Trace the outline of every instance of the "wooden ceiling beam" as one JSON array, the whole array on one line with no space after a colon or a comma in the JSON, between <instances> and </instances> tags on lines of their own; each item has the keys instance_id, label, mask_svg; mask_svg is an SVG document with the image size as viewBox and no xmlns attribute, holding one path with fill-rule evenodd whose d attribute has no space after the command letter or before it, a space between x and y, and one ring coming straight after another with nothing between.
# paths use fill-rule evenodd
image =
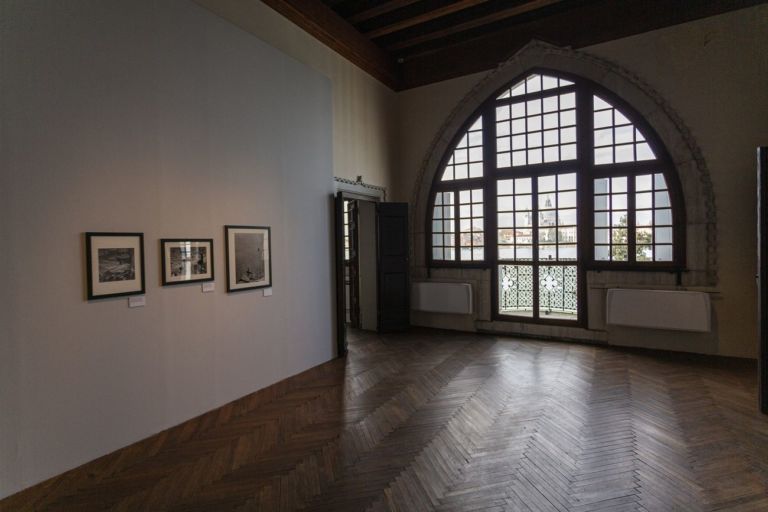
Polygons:
<instances>
[{"instance_id":1,"label":"wooden ceiling beam","mask_svg":"<svg viewBox=\"0 0 768 512\"><path fill-rule=\"evenodd\" d=\"M364 35L371 39L380 37L414 26L431 21L438 18L487 2L489 0L461 0L440 8L434 9L417 16L411 17L364 33Z\"/></svg>"},{"instance_id":2,"label":"wooden ceiling beam","mask_svg":"<svg viewBox=\"0 0 768 512\"><path fill-rule=\"evenodd\" d=\"M680 4L663 0L599 0L599 1L572 9L559 11L548 16L513 25L487 35L435 48L406 58L402 64L402 77L401 90L412 88L491 69L503 62L534 38L560 46L579 48L617 39L764 3L767 0L688 0Z\"/></svg>"},{"instance_id":3,"label":"wooden ceiling beam","mask_svg":"<svg viewBox=\"0 0 768 512\"><path fill-rule=\"evenodd\" d=\"M366 9L347 18L350 23L354 24L369 20L370 19L393 11L398 9L415 3L422 0L390 0L374 7Z\"/></svg>"},{"instance_id":4,"label":"wooden ceiling beam","mask_svg":"<svg viewBox=\"0 0 768 512\"><path fill-rule=\"evenodd\" d=\"M423 43L475 28L495 22L539 9L543 7L561 2L564 0L533 0L524 4L500 11L465 22L450 26L444 29L426 33L418 36L396 42L385 47L389 51L395 51L407 48Z\"/></svg>"},{"instance_id":5,"label":"wooden ceiling beam","mask_svg":"<svg viewBox=\"0 0 768 512\"><path fill-rule=\"evenodd\" d=\"M264 4L275 10L332 49L392 89L398 89L400 76L397 64L390 54L373 43L329 7L318 0L263 0Z\"/></svg>"}]
</instances>

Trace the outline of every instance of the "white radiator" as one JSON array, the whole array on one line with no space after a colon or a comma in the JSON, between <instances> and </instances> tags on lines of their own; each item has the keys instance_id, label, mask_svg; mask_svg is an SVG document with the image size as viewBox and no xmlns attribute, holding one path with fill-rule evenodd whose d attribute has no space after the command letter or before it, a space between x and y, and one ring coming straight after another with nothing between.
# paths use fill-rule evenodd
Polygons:
<instances>
[{"instance_id":1,"label":"white radiator","mask_svg":"<svg viewBox=\"0 0 768 512\"><path fill-rule=\"evenodd\" d=\"M415 282L412 287L411 306L413 310L431 312L462 314L469 314L473 313L472 286L468 283L426 282Z\"/></svg>"},{"instance_id":2,"label":"white radiator","mask_svg":"<svg viewBox=\"0 0 768 512\"><path fill-rule=\"evenodd\" d=\"M696 292L656 290L622 289L608 289L607 293L606 308L606 323L614 325L658 329L703 332L709 332L711 327L710 296L706 293Z\"/></svg>"}]
</instances>

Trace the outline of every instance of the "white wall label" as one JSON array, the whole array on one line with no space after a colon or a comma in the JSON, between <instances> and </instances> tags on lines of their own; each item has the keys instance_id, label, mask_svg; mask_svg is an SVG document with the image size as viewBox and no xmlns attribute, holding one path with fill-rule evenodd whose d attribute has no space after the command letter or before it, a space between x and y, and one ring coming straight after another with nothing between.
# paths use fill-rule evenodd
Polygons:
<instances>
[{"instance_id":1,"label":"white wall label","mask_svg":"<svg viewBox=\"0 0 768 512\"><path fill-rule=\"evenodd\" d=\"M202 291L203 293L212 292L215 290L215 284L213 281L209 282L202 283Z\"/></svg>"},{"instance_id":2,"label":"white wall label","mask_svg":"<svg viewBox=\"0 0 768 512\"><path fill-rule=\"evenodd\" d=\"M145 295L141 295L137 296L133 296L129 297L128 302L128 304L129 308L144 307L146 302L146 298Z\"/></svg>"},{"instance_id":3,"label":"white wall label","mask_svg":"<svg viewBox=\"0 0 768 512\"><path fill-rule=\"evenodd\" d=\"M272 288L270 287L268 288L264 288L263 293L263 297L272 296Z\"/></svg>"}]
</instances>

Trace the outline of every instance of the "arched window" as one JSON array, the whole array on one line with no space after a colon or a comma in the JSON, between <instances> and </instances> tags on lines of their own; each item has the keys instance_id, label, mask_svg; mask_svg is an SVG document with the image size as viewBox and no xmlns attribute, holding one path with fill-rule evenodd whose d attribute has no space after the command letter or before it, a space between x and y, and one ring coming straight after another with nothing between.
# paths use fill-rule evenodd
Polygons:
<instances>
[{"instance_id":1,"label":"arched window","mask_svg":"<svg viewBox=\"0 0 768 512\"><path fill-rule=\"evenodd\" d=\"M684 266L685 213L679 181L668 153L649 125L625 102L597 84L575 76L537 69L490 97L464 125L443 160L433 185L427 222L429 266L489 268L492 272L495 319L575 323L584 320L584 280L586 270L634 270L681 271Z\"/></svg>"}]
</instances>

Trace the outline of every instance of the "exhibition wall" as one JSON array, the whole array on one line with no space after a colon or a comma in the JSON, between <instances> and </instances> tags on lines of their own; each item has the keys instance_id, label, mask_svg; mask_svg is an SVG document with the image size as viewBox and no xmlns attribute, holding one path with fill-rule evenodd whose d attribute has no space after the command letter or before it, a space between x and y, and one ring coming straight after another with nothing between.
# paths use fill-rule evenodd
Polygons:
<instances>
[{"instance_id":1,"label":"exhibition wall","mask_svg":"<svg viewBox=\"0 0 768 512\"><path fill-rule=\"evenodd\" d=\"M333 358L331 195L333 183L332 86L328 78L188 0L66 1L8 0L0 6L1 141L0 166L0 279L0 498ZM85 301L85 231L144 232L146 268L146 306L129 310L126 298ZM264 296L263 289L227 294L224 224L271 226L273 296ZM200 283L161 288L159 238L214 238L216 291L202 294Z\"/></svg>"}]
</instances>

